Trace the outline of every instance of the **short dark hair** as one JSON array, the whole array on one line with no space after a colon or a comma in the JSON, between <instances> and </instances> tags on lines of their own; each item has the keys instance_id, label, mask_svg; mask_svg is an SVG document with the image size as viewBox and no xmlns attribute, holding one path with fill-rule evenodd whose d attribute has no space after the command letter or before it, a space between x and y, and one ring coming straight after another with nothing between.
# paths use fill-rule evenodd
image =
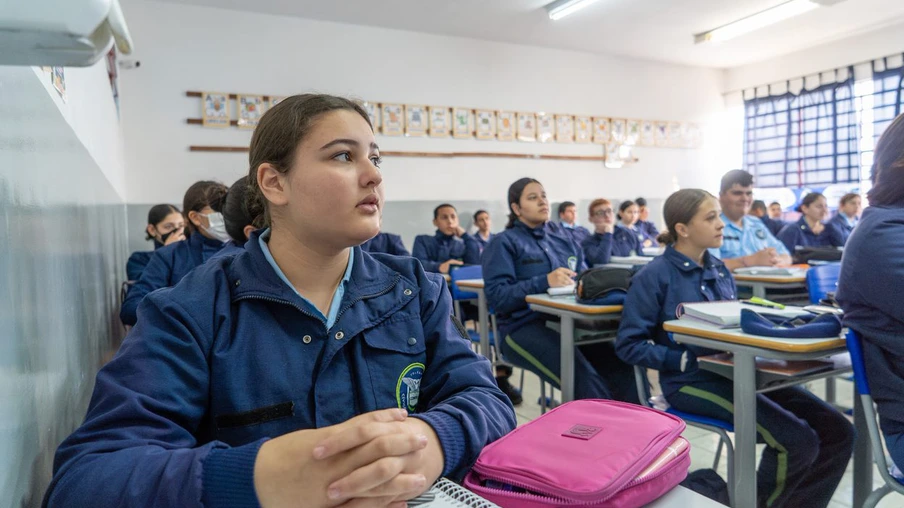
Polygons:
<instances>
[{"instance_id":1,"label":"short dark hair","mask_svg":"<svg viewBox=\"0 0 904 508\"><path fill-rule=\"evenodd\" d=\"M188 217L189 212L193 211L198 212L208 206L216 212L221 212L228 190L224 184L214 181L198 181L189 187L184 196L183 203L183 213L185 217L185 225L188 233L187 236L195 232L196 228Z\"/></svg>"},{"instance_id":2,"label":"short dark hair","mask_svg":"<svg viewBox=\"0 0 904 508\"><path fill-rule=\"evenodd\" d=\"M433 212L434 220L438 219L438 214L441 208L449 207L456 211L457 214L457 210L452 204L446 203L444 203L439 205L435 208Z\"/></svg>"},{"instance_id":3,"label":"short dark hair","mask_svg":"<svg viewBox=\"0 0 904 508\"><path fill-rule=\"evenodd\" d=\"M856 193L846 193L840 200L840 206L844 206L854 199L859 197L860 195Z\"/></svg>"},{"instance_id":4,"label":"short dark hair","mask_svg":"<svg viewBox=\"0 0 904 508\"><path fill-rule=\"evenodd\" d=\"M567 209L569 207L574 207L576 206L574 202L568 201L564 201L559 205L558 210L558 214L560 215L564 213Z\"/></svg>"},{"instance_id":5,"label":"short dark hair","mask_svg":"<svg viewBox=\"0 0 904 508\"><path fill-rule=\"evenodd\" d=\"M511 204L520 204L520 199L527 185L534 183L541 184L538 180L528 177L524 177L512 183L508 189L507 200L509 208L508 221L505 227L507 229L514 227L515 221L519 219L511 208Z\"/></svg>"},{"instance_id":6,"label":"short dark hair","mask_svg":"<svg viewBox=\"0 0 904 508\"><path fill-rule=\"evenodd\" d=\"M897 117L889 126L882 135L876 145L874 153L874 161L871 175L873 186L868 193L869 205L890 206L904 206L904 114Z\"/></svg>"},{"instance_id":7,"label":"short dark hair","mask_svg":"<svg viewBox=\"0 0 904 508\"><path fill-rule=\"evenodd\" d=\"M151 208L148 213L148 220L147 224L156 226L164 220L169 215L173 213L182 213L175 206L167 204L158 204ZM151 240L155 237L151 236L146 230L146 240Z\"/></svg>"},{"instance_id":8,"label":"short dark hair","mask_svg":"<svg viewBox=\"0 0 904 508\"><path fill-rule=\"evenodd\" d=\"M488 215L490 214L485 210L481 209L479 209L473 214L473 218L474 222L476 222L479 215L485 213Z\"/></svg>"},{"instance_id":9,"label":"short dark hair","mask_svg":"<svg viewBox=\"0 0 904 508\"><path fill-rule=\"evenodd\" d=\"M820 198L824 198L824 194L813 192L806 194L796 209L796 212L803 213L803 207L805 206L809 207Z\"/></svg>"},{"instance_id":10,"label":"short dark hair","mask_svg":"<svg viewBox=\"0 0 904 508\"><path fill-rule=\"evenodd\" d=\"M748 187L753 185L754 180L753 175L746 171L737 169L728 172L721 178L720 193L724 193L730 189L736 184L742 187Z\"/></svg>"},{"instance_id":11,"label":"short dark hair","mask_svg":"<svg viewBox=\"0 0 904 508\"><path fill-rule=\"evenodd\" d=\"M751 208L752 212L754 210L761 210L764 212L768 211L764 201L762 200L755 200L752 204Z\"/></svg>"},{"instance_id":12,"label":"short dark hair","mask_svg":"<svg viewBox=\"0 0 904 508\"><path fill-rule=\"evenodd\" d=\"M634 200L635 204L639 207L646 207L647 205L647 201L644 197L639 197Z\"/></svg>"},{"instance_id":13,"label":"short dark hair","mask_svg":"<svg viewBox=\"0 0 904 508\"><path fill-rule=\"evenodd\" d=\"M230 188L227 194L222 212L226 230L229 235L236 244L242 245L249 240L244 231L246 226L252 225L253 220L248 211L246 198L249 176L243 176L236 181Z\"/></svg>"},{"instance_id":14,"label":"short dark hair","mask_svg":"<svg viewBox=\"0 0 904 508\"><path fill-rule=\"evenodd\" d=\"M619 220L621 220L621 213L623 212L631 206L635 206L636 205L635 201L627 200L620 203L618 213L616 214Z\"/></svg>"},{"instance_id":15,"label":"short dark hair","mask_svg":"<svg viewBox=\"0 0 904 508\"><path fill-rule=\"evenodd\" d=\"M781 207L781 203L777 202L778 201L773 201L769 206L777 205Z\"/></svg>"}]
</instances>

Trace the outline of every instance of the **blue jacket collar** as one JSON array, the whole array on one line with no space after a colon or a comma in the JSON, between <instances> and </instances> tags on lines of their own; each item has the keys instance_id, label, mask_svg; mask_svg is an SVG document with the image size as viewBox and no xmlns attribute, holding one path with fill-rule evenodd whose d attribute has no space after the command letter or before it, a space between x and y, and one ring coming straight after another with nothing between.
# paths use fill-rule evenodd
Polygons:
<instances>
[{"instance_id":1,"label":"blue jacket collar","mask_svg":"<svg viewBox=\"0 0 904 508\"><path fill-rule=\"evenodd\" d=\"M548 222L534 228L531 228L524 223L519 220L515 220L513 227L517 228L529 234L538 239L543 239L546 235L547 226Z\"/></svg>"},{"instance_id":2,"label":"blue jacket collar","mask_svg":"<svg viewBox=\"0 0 904 508\"><path fill-rule=\"evenodd\" d=\"M452 235L447 235L443 233L438 229L437 229L435 233L435 238L439 241L444 243L446 242L453 241L457 238L456 237Z\"/></svg>"},{"instance_id":3,"label":"blue jacket collar","mask_svg":"<svg viewBox=\"0 0 904 508\"><path fill-rule=\"evenodd\" d=\"M704 251L703 258L703 266L698 265L697 263L678 251L670 243L666 248L662 256L684 272L689 272L697 270L702 270L707 274L722 266L723 263L718 259L712 256L708 251Z\"/></svg>"},{"instance_id":4,"label":"blue jacket collar","mask_svg":"<svg viewBox=\"0 0 904 508\"><path fill-rule=\"evenodd\" d=\"M155 239L154 239L153 243L155 251L159 249L165 245L161 243Z\"/></svg>"}]
</instances>

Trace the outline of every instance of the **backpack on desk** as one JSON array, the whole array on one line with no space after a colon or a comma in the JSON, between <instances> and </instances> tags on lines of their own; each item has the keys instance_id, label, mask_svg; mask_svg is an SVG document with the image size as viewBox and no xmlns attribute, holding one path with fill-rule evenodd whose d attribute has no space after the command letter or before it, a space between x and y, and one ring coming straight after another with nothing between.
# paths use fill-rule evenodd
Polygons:
<instances>
[{"instance_id":1,"label":"backpack on desk","mask_svg":"<svg viewBox=\"0 0 904 508\"><path fill-rule=\"evenodd\" d=\"M604 266L586 270L578 275L576 282L576 301L581 304L594 305L620 305L624 303L627 292L634 270L629 268Z\"/></svg>"}]
</instances>

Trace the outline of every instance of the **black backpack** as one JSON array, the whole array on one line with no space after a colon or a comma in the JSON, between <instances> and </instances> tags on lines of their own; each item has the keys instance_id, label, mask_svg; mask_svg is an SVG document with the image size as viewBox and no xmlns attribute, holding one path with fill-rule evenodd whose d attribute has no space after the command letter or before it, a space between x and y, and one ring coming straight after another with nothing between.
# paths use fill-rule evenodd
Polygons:
<instances>
[{"instance_id":1,"label":"black backpack","mask_svg":"<svg viewBox=\"0 0 904 508\"><path fill-rule=\"evenodd\" d=\"M619 305L623 304L634 271L630 268L605 266L586 270L578 275L576 279L576 301L581 304L596 305Z\"/></svg>"}]
</instances>

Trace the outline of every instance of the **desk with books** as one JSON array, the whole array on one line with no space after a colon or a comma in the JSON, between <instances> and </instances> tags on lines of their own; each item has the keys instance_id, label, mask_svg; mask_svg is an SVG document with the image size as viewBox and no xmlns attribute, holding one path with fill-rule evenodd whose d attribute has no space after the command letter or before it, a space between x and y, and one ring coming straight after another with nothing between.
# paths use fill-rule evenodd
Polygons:
<instances>
[{"instance_id":1,"label":"desk with books","mask_svg":"<svg viewBox=\"0 0 904 508\"><path fill-rule=\"evenodd\" d=\"M786 339L756 336L743 333L739 328L728 329L695 320L682 319L665 322L663 327L678 342L733 353L734 418L735 440L733 501L736 508L756 508L756 409L757 377L755 362L757 357L779 360L814 360L846 352L844 338L836 337L816 339ZM855 443L854 460L854 506L861 506L872 487L872 462L865 419L859 398L855 397L855 424L858 436ZM851 368L831 369L814 376L805 376L799 379L790 379L786 386L822 377L835 375ZM778 388L774 386L766 390Z\"/></svg>"},{"instance_id":2,"label":"desk with books","mask_svg":"<svg viewBox=\"0 0 904 508\"><path fill-rule=\"evenodd\" d=\"M751 288L754 297L767 298L767 289L780 289L784 290L801 289L806 293L806 269L776 269L773 274L770 270L755 271L755 269L745 273L744 269L735 270L733 276L738 287L747 287Z\"/></svg>"},{"instance_id":3,"label":"desk with books","mask_svg":"<svg viewBox=\"0 0 904 508\"><path fill-rule=\"evenodd\" d=\"M574 295L566 296L551 296L547 294L528 295L525 300L533 311L558 316L561 324L560 335L560 386L563 403L574 399L574 378L575 320L596 321L612 321L619 320L621 316L622 306L618 305L609 306L587 305L577 303Z\"/></svg>"}]
</instances>

